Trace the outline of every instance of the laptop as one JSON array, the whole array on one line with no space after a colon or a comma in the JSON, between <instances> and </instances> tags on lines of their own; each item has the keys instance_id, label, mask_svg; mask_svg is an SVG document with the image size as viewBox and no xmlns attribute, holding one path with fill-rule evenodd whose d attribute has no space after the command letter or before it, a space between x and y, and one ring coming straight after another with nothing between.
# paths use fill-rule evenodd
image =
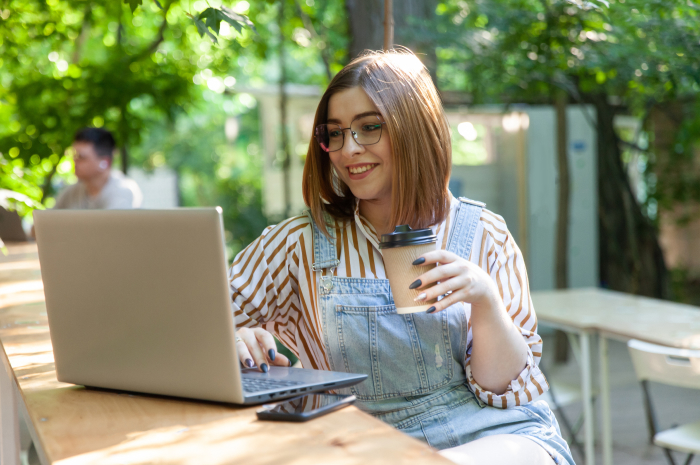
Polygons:
<instances>
[{"instance_id":1,"label":"laptop","mask_svg":"<svg viewBox=\"0 0 700 465\"><path fill-rule=\"evenodd\" d=\"M50 210L34 212L35 227L48 319L58 381L87 386L239 404L256 404L310 392L341 388L362 382L368 375L271 366L267 374L255 368L241 368L235 345L235 328L230 300L221 208L160 210Z\"/></svg>"}]
</instances>

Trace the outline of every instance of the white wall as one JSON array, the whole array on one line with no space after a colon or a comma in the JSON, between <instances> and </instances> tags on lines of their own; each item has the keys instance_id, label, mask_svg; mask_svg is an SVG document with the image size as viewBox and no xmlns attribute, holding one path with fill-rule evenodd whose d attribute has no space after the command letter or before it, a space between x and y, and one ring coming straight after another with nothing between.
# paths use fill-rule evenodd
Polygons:
<instances>
[{"instance_id":1,"label":"white wall","mask_svg":"<svg viewBox=\"0 0 700 465\"><path fill-rule=\"evenodd\" d=\"M531 119L527 137L528 218L528 270L531 290L553 289L555 285L556 222L558 203L558 187L556 153L556 123L554 109L550 107L534 107L526 110ZM597 188L597 155L594 111L590 107L570 106L567 111L568 151L571 184L568 263L569 287L582 287L597 286L599 282L598 247Z\"/></svg>"},{"instance_id":2,"label":"white wall","mask_svg":"<svg viewBox=\"0 0 700 465\"><path fill-rule=\"evenodd\" d=\"M141 208L146 209L163 209L174 208L179 205L178 185L177 174L169 168L163 167L156 169L150 173L138 168L131 168L128 172L128 177L134 180L139 186L143 195L143 202Z\"/></svg>"},{"instance_id":3,"label":"white wall","mask_svg":"<svg viewBox=\"0 0 700 465\"><path fill-rule=\"evenodd\" d=\"M267 86L267 87L245 90L256 97L260 106L260 114L262 151L265 158L263 191L264 211L268 218L279 219L285 215L284 174L278 159L282 158L280 153L280 100L277 86ZM302 195L303 158L298 151L302 151L305 155L313 129L313 120L320 96L320 90L315 86L290 85L286 86L288 100L287 105L287 134L289 139L290 165L290 193L291 215L301 214L306 208Z\"/></svg>"}]
</instances>

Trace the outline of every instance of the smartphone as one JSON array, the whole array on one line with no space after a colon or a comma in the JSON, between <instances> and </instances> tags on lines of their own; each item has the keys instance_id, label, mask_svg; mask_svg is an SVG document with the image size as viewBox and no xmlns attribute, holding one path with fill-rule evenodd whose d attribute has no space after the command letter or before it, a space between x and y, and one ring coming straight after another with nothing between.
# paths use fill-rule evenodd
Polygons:
<instances>
[{"instance_id":1,"label":"smartphone","mask_svg":"<svg viewBox=\"0 0 700 465\"><path fill-rule=\"evenodd\" d=\"M353 395L339 395L323 393L311 393L279 402L270 404L266 404L256 412L258 420L287 421L302 422L310 420L352 404L357 398Z\"/></svg>"}]
</instances>

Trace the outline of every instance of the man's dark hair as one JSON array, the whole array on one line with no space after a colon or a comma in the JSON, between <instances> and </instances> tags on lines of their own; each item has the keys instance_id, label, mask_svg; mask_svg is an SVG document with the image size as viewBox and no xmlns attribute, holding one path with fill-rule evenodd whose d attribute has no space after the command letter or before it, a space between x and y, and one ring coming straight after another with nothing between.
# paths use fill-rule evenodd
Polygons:
<instances>
[{"instance_id":1,"label":"man's dark hair","mask_svg":"<svg viewBox=\"0 0 700 465\"><path fill-rule=\"evenodd\" d=\"M111 132L103 128L88 127L78 130L74 137L74 142L87 142L92 143L95 151L98 156L112 158L116 143L114 138Z\"/></svg>"}]
</instances>

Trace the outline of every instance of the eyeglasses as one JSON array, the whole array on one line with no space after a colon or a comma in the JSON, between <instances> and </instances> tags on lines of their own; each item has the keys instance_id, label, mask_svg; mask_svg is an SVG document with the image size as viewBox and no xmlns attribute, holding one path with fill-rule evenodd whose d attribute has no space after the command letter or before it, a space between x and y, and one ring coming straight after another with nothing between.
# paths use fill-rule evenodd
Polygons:
<instances>
[{"instance_id":1,"label":"eyeglasses","mask_svg":"<svg viewBox=\"0 0 700 465\"><path fill-rule=\"evenodd\" d=\"M349 128L343 128L338 124L320 124L315 129L315 137L321 148L327 152L332 152L340 150L344 146L345 131L349 129L356 143L363 146L376 144L380 141L382 133L382 126L387 123L382 121L378 115L368 115L352 121Z\"/></svg>"}]
</instances>

